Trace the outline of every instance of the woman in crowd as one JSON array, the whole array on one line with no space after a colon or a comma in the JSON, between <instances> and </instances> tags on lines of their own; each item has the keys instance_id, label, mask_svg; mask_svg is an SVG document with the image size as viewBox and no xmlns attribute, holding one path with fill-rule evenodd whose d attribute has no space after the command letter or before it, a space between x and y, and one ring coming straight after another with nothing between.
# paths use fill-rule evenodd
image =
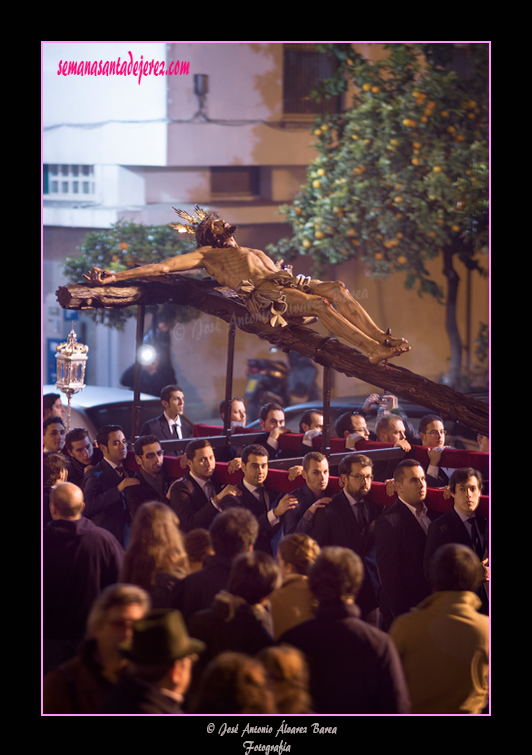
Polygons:
<instances>
[{"instance_id":1,"label":"woman in crowd","mask_svg":"<svg viewBox=\"0 0 532 755\"><path fill-rule=\"evenodd\" d=\"M283 644L266 648L257 655L266 670L268 681L274 695L277 711L284 714L305 714L313 712L309 690L309 672L307 663L303 654L297 649L288 645Z\"/></svg>"},{"instance_id":2,"label":"woman in crowd","mask_svg":"<svg viewBox=\"0 0 532 755\"><path fill-rule=\"evenodd\" d=\"M319 545L307 535L295 533L287 536L281 542L278 549L277 557L283 578L283 584L270 595L270 601L274 636L277 640L284 632L296 625L312 617L314 613L315 602L308 586L307 572L317 557L320 551Z\"/></svg>"},{"instance_id":3,"label":"woman in crowd","mask_svg":"<svg viewBox=\"0 0 532 755\"><path fill-rule=\"evenodd\" d=\"M67 481L68 473L66 457L63 454L50 452L43 455L43 528L51 519L51 515L49 509L49 501L51 492L58 483Z\"/></svg>"},{"instance_id":4,"label":"woman in crowd","mask_svg":"<svg viewBox=\"0 0 532 755\"><path fill-rule=\"evenodd\" d=\"M169 608L169 597L176 583L190 572L189 563L179 526L178 518L168 505L158 502L147 502L140 507L133 522L130 541L126 549L121 581L140 586L149 593L153 608Z\"/></svg>"},{"instance_id":5,"label":"woman in crowd","mask_svg":"<svg viewBox=\"0 0 532 755\"><path fill-rule=\"evenodd\" d=\"M198 714L206 713L211 714L271 714L277 712L273 693L269 686L266 672L262 664L256 659L242 653L227 651L219 655L208 665L202 678L199 693L192 712Z\"/></svg>"}]
</instances>

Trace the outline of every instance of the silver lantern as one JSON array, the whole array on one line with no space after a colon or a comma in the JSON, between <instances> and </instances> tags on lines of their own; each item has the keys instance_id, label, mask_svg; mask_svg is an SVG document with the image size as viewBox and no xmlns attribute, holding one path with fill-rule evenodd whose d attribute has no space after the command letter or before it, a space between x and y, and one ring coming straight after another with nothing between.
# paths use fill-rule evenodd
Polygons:
<instances>
[{"instance_id":1,"label":"silver lantern","mask_svg":"<svg viewBox=\"0 0 532 755\"><path fill-rule=\"evenodd\" d=\"M77 337L74 330L73 324L72 329L66 342L59 344L56 348L57 379L55 384L58 389L67 395L66 433L69 431L70 417L71 406L70 408L71 397L85 387L84 381L87 358L88 346L77 343Z\"/></svg>"}]
</instances>

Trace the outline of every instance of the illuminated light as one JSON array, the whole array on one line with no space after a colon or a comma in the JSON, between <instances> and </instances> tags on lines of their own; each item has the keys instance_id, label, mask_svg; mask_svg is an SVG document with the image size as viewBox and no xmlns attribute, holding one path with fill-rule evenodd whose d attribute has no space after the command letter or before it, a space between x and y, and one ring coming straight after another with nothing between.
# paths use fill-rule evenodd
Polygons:
<instances>
[{"instance_id":1,"label":"illuminated light","mask_svg":"<svg viewBox=\"0 0 532 755\"><path fill-rule=\"evenodd\" d=\"M151 365L155 362L157 357L157 353L154 347L148 344L143 344L139 349L137 353L137 357L138 361L141 365Z\"/></svg>"}]
</instances>

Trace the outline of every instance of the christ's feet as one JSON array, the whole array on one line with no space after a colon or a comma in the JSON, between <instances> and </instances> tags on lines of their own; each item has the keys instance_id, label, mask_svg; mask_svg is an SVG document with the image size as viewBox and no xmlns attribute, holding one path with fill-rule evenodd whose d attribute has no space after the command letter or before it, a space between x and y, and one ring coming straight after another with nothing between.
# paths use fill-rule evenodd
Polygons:
<instances>
[{"instance_id":1,"label":"christ's feet","mask_svg":"<svg viewBox=\"0 0 532 755\"><path fill-rule=\"evenodd\" d=\"M373 352L369 356L369 363L376 365L383 361L396 357L411 350L411 346L401 345L392 346L388 347L383 345L381 346L377 346ZM407 342L403 339L390 339L394 342L405 344Z\"/></svg>"}]
</instances>

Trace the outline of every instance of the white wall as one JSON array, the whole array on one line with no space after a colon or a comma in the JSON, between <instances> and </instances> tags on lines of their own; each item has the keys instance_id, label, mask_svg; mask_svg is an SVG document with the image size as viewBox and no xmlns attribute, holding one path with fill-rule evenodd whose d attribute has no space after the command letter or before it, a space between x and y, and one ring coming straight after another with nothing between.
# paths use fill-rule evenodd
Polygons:
<instances>
[{"instance_id":1,"label":"white wall","mask_svg":"<svg viewBox=\"0 0 532 755\"><path fill-rule=\"evenodd\" d=\"M166 45L162 43L117 43L51 42L43 44L43 103L42 107L43 127L43 155L45 163L82 164L164 164L166 159L166 109L167 87L166 77L156 76L143 77L140 83L132 76L58 75L60 61L80 61L102 62L119 60L129 62L128 50L132 52L134 61L153 59L164 61L166 57Z\"/></svg>"}]
</instances>

